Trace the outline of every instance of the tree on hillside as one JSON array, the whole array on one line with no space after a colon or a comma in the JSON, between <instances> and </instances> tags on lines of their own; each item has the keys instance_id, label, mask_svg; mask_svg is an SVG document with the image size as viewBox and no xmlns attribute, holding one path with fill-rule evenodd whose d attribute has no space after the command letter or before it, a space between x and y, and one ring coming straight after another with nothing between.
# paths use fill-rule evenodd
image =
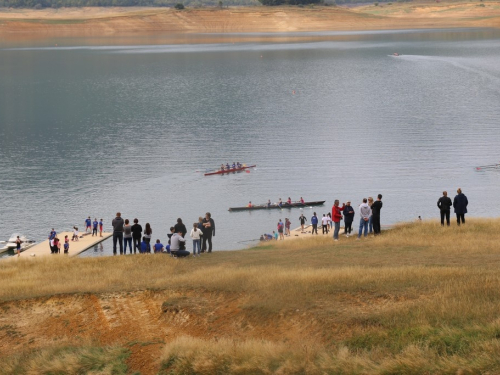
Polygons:
<instances>
[{"instance_id":1,"label":"tree on hillside","mask_svg":"<svg viewBox=\"0 0 500 375\"><path fill-rule=\"evenodd\" d=\"M323 3L323 0L258 0L264 5L270 6L289 5L301 5L314 4L318 4Z\"/></svg>"}]
</instances>

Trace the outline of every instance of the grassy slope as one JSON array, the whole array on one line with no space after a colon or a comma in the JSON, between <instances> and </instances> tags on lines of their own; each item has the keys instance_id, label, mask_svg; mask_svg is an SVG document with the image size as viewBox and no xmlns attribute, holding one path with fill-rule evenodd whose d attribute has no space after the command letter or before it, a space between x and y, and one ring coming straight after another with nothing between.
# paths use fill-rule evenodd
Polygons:
<instances>
[{"instance_id":1,"label":"grassy slope","mask_svg":"<svg viewBox=\"0 0 500 375\"><path fill-rule=\"evenodd\" d=\"M0 272L3 287L0 291L1 322L15 325L15 309L16 300L65 293L87 292L95 294L150 289L176 292L176 297L161 297L157 307L166 316L186 315L182 332L164 340L159 353L163 373L311 373L421 373L427 371L434 373L500 373L500 323L498 312L500 292L500 252L498 248L500 220L470 220L465 227L442 228L434 222L402 226L379 237L359 241L343 238L337 243L326 237L276 243L245 251L216 253L197 259L176 260L162 256L134 256L92 259L27 259L23 261L2 262ZM206 328L200 327L200 316L216 310L220 311L217 321L209 319ZM208 302L213 297L213 305L207 305L205 313L200 310L201 295ZM125 342L115 339L109 345L124 346ZM220 305L235 307L224 310L217 310ZM71 296L62 295L60 303ZM30 305L43 304L34 299ZM166 322L159 320L158 329ZM190 326L189 319L197 323Z\"/></svg>"}]
</instances>

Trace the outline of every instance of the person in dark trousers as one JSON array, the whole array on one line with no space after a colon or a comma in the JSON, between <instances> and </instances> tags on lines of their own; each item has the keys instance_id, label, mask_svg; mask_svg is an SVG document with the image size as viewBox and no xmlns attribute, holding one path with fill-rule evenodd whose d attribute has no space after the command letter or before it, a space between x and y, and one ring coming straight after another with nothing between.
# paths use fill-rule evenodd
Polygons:
<instances>
[{"instance_id":1,"label":"person in dark trousers","mask_svg":"<svg viewBox=\"0 0 500 375\"><path fill-rule=\"evenodd\" d=\"M207 252L209 253L213 252L212 251L212 237L215 236L215 225L214 221L211 217L211 216L210 212L207 212L204 219L202 223L204 228L203 231L203 241L202 252L208 251ZM208 243L208 250L207 247L207 241Z\"/></svg>"},{"instance_id":2,"label":"person in dark trousers","mask_svg":"<svg viewBox=\"0 0 500 375\"><path fill-rule=\"evenodd\" d=\"M183 237L181 231L174 233L173 234L170 239L171 242L170 247L170 251L172 255L180 258L181 257L186 257L190 255L190 252L186 250L182 250L181 247L186 247L180 245L186 241Z\"/></svg>"},{"instance_id":3,"label":"person in dark trousers","mask_svg":"<svg viewBox=\"0 0 500 375\"><path fill-rule=\"evenodd\" d=\"M334 241L338 241L340 226L340 222L342 219L342 213L345 208L345 204L343 203L342 207L339 207L339 200L335 200L333 205L332 208L332 220L334 227L334 233L333 235Z\"/></svg>"},{"instance_id":4,"label":"person in dark trousers","mask_svg":"<svg viewBox=\"0 0 500 375\"><path fill-rule=\"evenodd\" d=\"M301 232L304 233L304 227L305 223L307 220L307 219L302 213L300 217L299 216L299 221L301 225Z\"/></svg>"},{"instance_id":5,"label":"person in dark trousers","mask_svg":"<svg viewBox=\"0 0 500 375\"><path fill-rule=\"evenodd\" d=\"M136 217L134 220L134 226L133 224L131 228L132 234L133 243L134 251L134 255L138 250L140 253L141 249L142 229L142 225L138 224L138 220Z\"/></svg>"},{"instance_id":6,"label":"person in dark trousers","mask_svg":"<svg viewBox=\"0 0 500 375\"><path fill-rule=\"evenodd\" d=\"M49 235L48 240L49 238L49 246L51 250L52 253L52 248L51 241L55 238L57 233L56 232L53 227L52 230Z\"/></svg>"},{"instance_id":7,"label":"person in dark trousers","mask_svg":"<svg viewBox=\"0 0 500 375\"><path fill-rule=\"evenodd\" d=\"M453 204L454 210L456 214L457 220L457 225L464 224L465 224L465 215L468 211L467 212L468 201L467 197L463 194L461 188L458 188L457 193L457 194L454 199Z\"/></svg>"},{"instance_id":8,"label":"person in dark trousers","mask_svg":"<svg viewBox=\"0 0 500 375\"><path fill-rule=\"evenodd\" d=\"M348 238L352 231L352 224L354 219L355 213L350 201L348 201L345 206L343 212L345 228L344 229L344 233Z\"/></svg>"},{"instance_id":9,"label":"person in dark trousers","mask_svg":"<svg viewBox=\"0 0 500 375\"><path fill-rule=\"evenodd\" d=\"M116 217L112 220L113 234L113 253L116 254L117 252L117 241L119 241L120 253L121 255L123 252L123 233L124 221L121 217L121 212L117 212Z\"/></svg>"},{"instance_id":10,"label":"person in dark trousers","mask_svg":"<svg viewBox=\"0 0 500 375\"><path fill-rule=\"evenodd\" d=\"M378 193L377 199L371 206L373 218L373 227L374 235L379 235L381 231L380 216L380 209L381 211L383 205L381 200L383 195L379 194Z\"/></svg>"},{"instance_id":11,"label":"person in dark trousers","mask_svg":"<svg viewBox=\"0 0 500 375\"><path fill-rule=\"evenodd\" d=\"M450 210L452 205L452 201L451 200L447 195L447 191L443 191L443 196L438 200L437 205L440 210L441 225L444 226L444 220L446 217L447 226L450 226Z\"/></svg>"},{"instance_id":12,"label":"person in dark trousers","mask_svg":"<svg viewBox=\"0 0 500 375\"><path fill-rule=\"evenodd\" d=\"M317 234L318 234L317 231L318 217L316 216L316 212L314 212L313 216L311 218L312 230L312 234L316 233Z\"/></svg>"}]
</instances>

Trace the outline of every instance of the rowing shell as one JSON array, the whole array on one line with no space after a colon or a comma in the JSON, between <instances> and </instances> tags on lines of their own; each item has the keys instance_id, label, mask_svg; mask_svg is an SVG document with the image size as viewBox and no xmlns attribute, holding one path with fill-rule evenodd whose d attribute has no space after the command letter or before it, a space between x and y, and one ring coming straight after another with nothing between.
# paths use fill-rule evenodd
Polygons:
<instances>
[{"instance_id":1,"label":"rowing shell","mask_svg":"<svg viewBox=\"0 0 500 375\"><path fill-rule=\"evenodd\" d=\"M224 171L220 170L213 172L209 172L204 174L204 176L214 175L221 174L226 174L233 173L245 170L245 169L254 168L256 167L256 165L253 165L249 166L244 166L240 168L237 168L225 170Z\"/></svg>"},{"instance_id":2,"label":"rowing shell","mask_svg":"<svg viewBox=\"0 0 500 375\"><path fill-rule=\"evenodd\" d=\"M296 208L301 208L309 206L318 206L322 205L326 202L324 201L310 201L312 202L296 203L287 204L289 203L283 203L281 207L279 205L275 204L267 205L268 204L262 205L255 205L250 207L246 206L242 207L233 207L229 208L229 211L239 211L250 210L273 209Z\"/></svg>"}]
</instances>

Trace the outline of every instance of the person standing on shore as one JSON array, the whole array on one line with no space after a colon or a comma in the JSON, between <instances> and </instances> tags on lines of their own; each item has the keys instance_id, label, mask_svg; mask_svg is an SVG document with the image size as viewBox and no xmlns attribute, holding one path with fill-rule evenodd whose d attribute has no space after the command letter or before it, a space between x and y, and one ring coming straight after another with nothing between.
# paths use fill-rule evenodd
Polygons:
<instances>
[{"instance_id":1,"label":"person standing on shore","mask_svg":"<svg viewBox=\"0 0 500 375\"><path fill-rule=\"evenodd\" d=\"M16 241L15 240L16 246L17 255L19 258L21 251L21 245L23 242L20 238L20 236L17 236Z\"/></svg>"},{"instance_id":2,"label":"person standing on shore","mask_svg":"<svg viewBox=\"0 0 500 375\"><path fill-rule=\"evenodd\" d=\"M374 234L375 236L380 234L381 232L380 216L380 212L382 208L383 205L381 200L383 195L379 194L378 193L377 199L371 206L373 218L373 228Z\"/></svg>"},{"instance_id":3,"label":"person standing on shore","mask_svg":"<svg viewBox=\"0 0 500 375\"><path fill-rule=\"evenodd\" d=\"M447 196L447 191L443 191L443 196L438 200L437 205L440 210L440 213L441 225L444 226L444 220L446 217L447 226L450 226L450 212L452 204L452 203L451 199Z\"/></svg>"},{"instance_id":4,"label":"person standing on shore","mask_svg":"<svg viewBox=\"0 0 500 375\"><path fill-rule=\"evenodd\" d=\"M349 237L352 231L352 224L354 219L355 213L350 201L348 201L343 211L345 227L344 230L344 234L348 237Z\"/></svg>"},{"instance_id":5,"label":"person standing on shore","mask_svg":"<svg viewBox=\"0 0 500 375\"><path fill-rule=\"evenodd\" d=\"M134 220L134 224L131 228L133 241L134 251L134 255L138 250L140 253L141 249L142 227L139 223L138 225L138 220L136 217Z\"/></svg>"},{"instance_id":6,"label":"person standing on shore","mask_svg":"<svg viewBox=\"0 0 500 375\"><path fill-rule=\"evenodd\" d=\"M304 227L305 223L307 220L307 219L302 213L300 217L299 216L299 221L301 225L301 232L304 233Z\"/></svg>"},{"instance_id":7,"label":"person standing on shore","mask_svg":"<svg viewBox=\"0 0 500 375\"><path fill-rule=\"evenodd\" d=\"M277 224L277 229L279 234L279 238L280 240L284 240L284 236L283 233L284 229L284 225L280 218L279 221Z\"/></svg>"},{"instance_id":8,"label":"person standing on shore","mask_svg":"<svg viewBox=\"0 0 500 375\"><path fill-rule=\"evenodd\" d=\"M211 216L210 212L207 212L203 221L204 230L203 231L203 243L202 252L208 251L206 252L210 253L212 252L212 237L215 236L215 223ZM206 244L208 241L208 250Z\"/></svg>"},{"instance_id":9,"label":"person standing on shore","mask_svg":"<svg viewBox=\"0 0 500 375\"><path fill-rule=\"evenodd\" d=\"M126 254L127 244L129 245L129 250L131 255L132 253L132 228L129 223L129 221L127 218L125 221L124 229L123 227L124 233L124 249L123 253L124 255Z\"/></svg>"},{"instance_id":10,"label":"person standing on shore","mask_svg":"<svg viewBox=\"0 0 500 375\"><path fill-rule=\"evenodd\" d=\"M332 209L332 219L334 227L334 233L333 235L334 241L338 241L339 235L340 226L340 222L342 219L342 212L345 208L344 202L342 207L339 207L339 200L335 200Z\"/></svg>"},{"instance_id":11,"label":"person standing on shore","mask_svg":"<svg viewBox=\"0 0 500 375\"><path fill-rule=\"evenodd\" d=\"M371 234L373 233L373 216L371 213L368 223L368 233ZM372 197L368 197L368 199L367 203L369 206L371 208L374 201Z\"/></svg>"},{"instance_id":12,"label":"person standing on shore","mask_svg":"<svg viewBox=\"0 0 500 375\"><path fill-rule=\"evenodd\" d=\"M359 230L357 239L359 240L364 228L364 237L367 237L368 227L368 223L372 215L372 211L370 207L367 202L367 198L363 198L363 202L359 207L360 219Z\"/></svg>"},{"instance_id":13,"label":"person standing on shore","mask_svg":"<svg viewBox=\"0 0 500 375\"><path fill-rule=\"evenodd\" d=\"M329 218L324 214L323 213L322 222L322 234L328 234L328 228Z\"/></svg>"},{"instance_id":14,"label":"person standing on shore","mask_svg":"<svg viewBox=\"0 0 500 375\"><path fill-rule=\"evenodd\" d=\"M316 212L314 212L312 218L311 216L312 231L311 235L312 234L316 233L316 235L318 234L317 231L318 217L316 216Z\"/></svg>"},{"instance_id":15,"label":"person standing on shore","mask_svg":"<svg viewBox=\"0 0 500 375\"><path fill-rule=\"evenodd\" d=\"M149 223L146 223L144 231L144 233L143 237L145 238L147 243L150 244L151 239L152 235L152 229Z\"/></svg>"},{"instance_id":16,"label":"person standing on shore","mask_svg":"<svg viewBox=\"0 0 500 375\"><path fill-rule=\"evenodd\" d=\"M290 231L291 223L289 219L287 218L285 218L285 235L290 236Z\"/></svg>"},{"instance_id":17,"label":"person standing on shore","mask_svg":"<svg viewBox=\"0 0 500 375\"><path fill-rule=\"evenodd\" d=\"M52 247L51 243L56 236L57 233L56 232L53 227L52 230L49 235L48 240L49 238L49 246L52 252Z\"/></svg>"},{"instance_id":18,"label":"person standing on shore","mask_svg":"<svg viewBox=\"0 0 500 375\"><path fill-rule=\"evenodd\" d=\"M184 238L187 232L186 226L183 223L181 218L178 218L177 221L178 222L174 225L175 233L182 233L182 237Z\"/></svg>"},{"instance_id":19,"label":"person standing on shore","mask_svg":"<svg viewBox=\"0 0 500 375\"><path fill-rule=\"evenodd\" d=\"M92 236L94 236L95 233L95 236L97 236L98 224L97 218L95 218L92 224L93 224Z\"/></svg>"},{"instance_id":20,"label":"person standing on shore","mask_svg":"<svg viewBox=\"0 0 500 375\"><path fill-rule=\"evenodd\" d=\"M121 213L117 211L116 217L112 220L113 234L113 253L116 254L117 250L117 242L119 242L120 252L121 255L123 252L123 236L124 222L122 218L121 217Z\"/></svg>"},{"instance_id":21,"label":"person standing on shore","mask_svg":"<svg viewBox=\"0 0 500 375\"><path fill-rule=\"evenodd\" d=\"M91 233L91 226L92 220L91 222L91 218L90 216L85 220L86 232L87 233Z\"/></svg>"},{"instance_id":22,"label":"person standing on shore","mask_svg":"<svg viewBox=\"0 0 500 375\"><path fill-rule=\"evenodd\" d=\"M201 246L202 231L198 228L198 223L194 223L192 229L190 233L190 237L192 238L193 242L193 257L196 257L196 253L198 249L198 256L200 256Z\"/></svg>"},{"instance_id":23,"label":"person standing on shore","mask_svg":"<svg viewBox=\"0 0 500 375\"><path fill-rule=\"evenodd\" d=\"M64 254L68 254L69 252L69 244L70 246L68 235L65 236L64 250Z\"/></svg>"},{"instance_id":24,"label":"person standing on shore","mask_svg":"<svg viewBox=\"0 0 500 375\"><path fill-rule=\"evenodd\" d=\"M460 223L465 224L465 215L468 211L467 212L468 201L467 197L463 194L461 188L458 188L457 193L457 194L454 199L453 204L454 210L456 214L457 220L457 225L459 226L462 224Z\"/></svg>"}]
</instances>

